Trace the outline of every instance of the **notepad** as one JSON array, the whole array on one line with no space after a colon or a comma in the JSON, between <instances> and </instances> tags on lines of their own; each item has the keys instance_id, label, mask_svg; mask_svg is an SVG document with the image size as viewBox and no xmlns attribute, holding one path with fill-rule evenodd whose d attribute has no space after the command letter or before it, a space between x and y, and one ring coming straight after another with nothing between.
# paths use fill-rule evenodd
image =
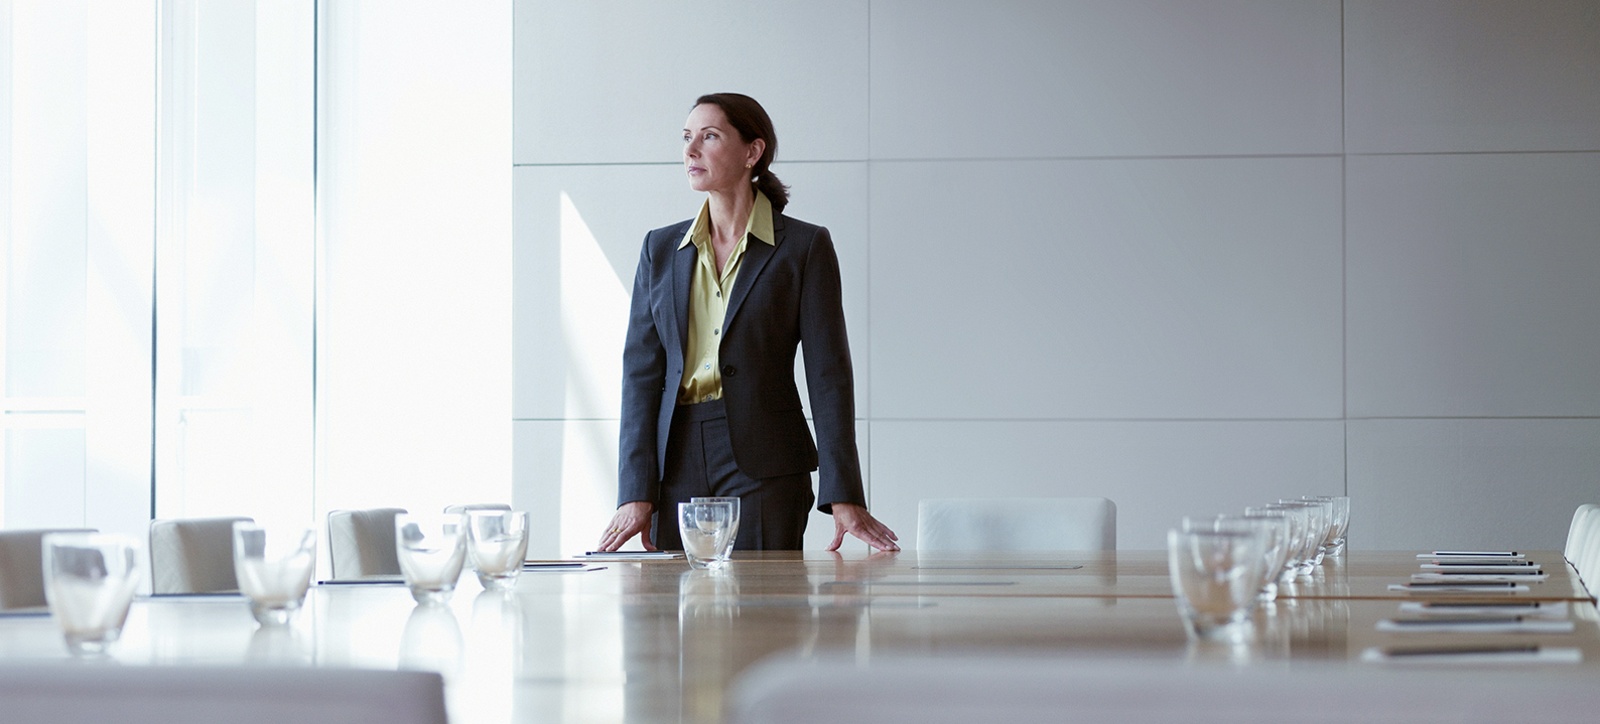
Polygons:
<instances>
[{"instance_id":1,"label":"notepad","mask_svg":"<svg viewBox=\"0 0 1600 724\"><path fill-rule=\"evenodd\" d=\"M1507 593L1527 592L1531 589L1525 584L1507 582L1414 582L1410 583L1389 584L1388 591L1416 593Z\"/></svg>"},{"instance_id":2,"label":"notepad","mask_svg":"<svg viewBox=\"0 0 1600 724\"><path fill-rule=\"evenodd\" d=\"M612 560L633 561L666 560L683 559L686 555L680 551L592 551L584 553L581 557L593 560Z\"/></svg>"},{"instance_id":3,"label":"notepad","mask_svg":"<svg viewBox=\"0 0 1600 724\"><path fill-rule=\"evenodd\" d=\"M373 576L353 579L332 579L319 581L317 585L405 585L404 577L394 576Z\"/></svg>"},{"instance_id":4,"label":"notepad","mask_svg":"<svg viewBox=\"0 0 1600 724\"><path fill-rule=\"evenodd\" d=\"M1506 615L1520 615L1526 617L1552 618L1563 619L1568 616L1568 606L1566 602L1515 601L1495 602L1406 601L1399 604L1399 610L1403 613L1408 613L1442 617Z\"/></svg>"},{"instance_id":5,"label":"notepad","mask_svg":"<svg viewBox=\"0 0 1600 724\"><path fill-rule=\"evenodd\" d=\"M1369 662L1404 663L1576 663L1583 661L1582 651L1575 647L1546 647L1533 645L1479 646L1404 646L1372 647L1363 651L1361 660Z\"/></svg>"},{"instance_id":6,"label":"notepad","mask_svg":"<svg viewBox=\"0 0 1600 724\"><path fill-rule=\"evenodd\" d=\"M1414 633L1499 633L1554 634L1571 633L1575 627L1571 620L1554 620L1516 616L1488 616L1475 618L1386 619L1379 621L1376 627L1378 631Z\"/></svg>"},{"instance_id":7,"label":"notepad","mask_svg":"<svg viewBox=\"0 0 1600 724\"><path fill-rule=\"evenodd\" d=\"M1547 579L1548 575L1541 572L1495 573L1455 573L1424 572L1411 575L1411 581L1416 582L1462 582L1466 583L1481 582L1539 582Z\"/></svg>"},{"instance_id":8,"label":"notepad","mask_svg":"<svg viewBox=\"0 0 1600 724\"><path fill-rule=\"evenodd\" d=\"M1485 563L1472 563L1449 562L1445 563L1424 563L1419 565L1420 570L1437 572L1458 573L1538 573L1542 572L1541 564L1525 562Z\"/></svg>"}]
</instances>

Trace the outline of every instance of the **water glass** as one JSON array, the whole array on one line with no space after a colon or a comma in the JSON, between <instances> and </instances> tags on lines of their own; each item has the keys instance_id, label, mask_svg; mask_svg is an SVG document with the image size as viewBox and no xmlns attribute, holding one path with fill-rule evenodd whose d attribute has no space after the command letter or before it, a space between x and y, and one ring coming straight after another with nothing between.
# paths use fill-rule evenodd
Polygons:
<instances>
[{"instance_id":1,"label":"water glass","mask_svg":"<svg viewBox=\"0 0 1600 724\"><path fill-rule=\"evenodd\" d=\"M467 554L467 529L465 517L458 514L426 515L405 513L396 515L396 551L403 577L415 601L424 605L441 605L448 602L459 580Z\"/></svg>"},{"instance_id":2,"label":"water glass","mask_svg":"<svg viewBox=\"0 0 1600 724\"><path fill-rule=\"evenodd\" d=\"M1304 515L1303 511L1267 506L1245 507L1245 517L1270 517L1283 520L1285 528L1285 536L1283 556L1285 564L1278 574L1280 583L1290 583L1298 574L1305 542Z\"/></svg>"},{"instance_id":3,"label":"water glass","mask_svg":"<svg viewBox=\"0 0 1600 724\"><path fill-rule=\"evenodd\" d=\"M1329 501L1332 505L1334 518L1334 535L1327 555L1338 556L1344 554L1350 511L1350 499L1346 496L1328 496L1312 496L1318 499Z\"/></svg>"},{"instance_id":4,"label":"water glass","mask_svg":"<svg viewBox=\"0 0 1600 724\"><path fill-rule=\"evenodd\" d=\"M1319 559L1321 539L1320 528L1317 513L1317 507L1300 502L1278 503L1267 505L1265 509L1281 511L1289 515L1296 529L1294 534L1295 550L1291 555L1294 565L1295 575L1302 577L1311 577Z\"/></svg>"},{"instance_id":5,"label":"water glass","mask_svg":"<svg viewBox=\"0 0 1600 724\"><path fill-rule=\"evenodd\" d=\"M697 496L690 499L691 503L729 503L732 507L732 518L731 531L729 534L730 544L717 560L725 565L731 558L731 552L736 544L740 519L741 499L736 496Z\"/></svg>"},{"instance_id":6,"label":"water glass","mask_svg":"<svg viewBox=\"0 0 1600 724\"><path fill-rule=\"evenodd\" d=\"M719 569L727 566L736 530L734 507L728 502L685 502L678 505L678 519L681 537L687 558L692 568Z\"/></svg>"},{"instance_id":7,"label":"water glass","mask_svg":"<svg viewBox=\"0 0 1600 724\"><path fill-rule=\"evenodd\" d=\"M1250 620L1265 573L1266 561L1263 553L1262 535L1258 532L1210 531L1173 529L1168 534L1169 572L1179 611L1191 636L1205 640L1243 642L1251 638Z\"/></svg>"},{"instance_id":8,"label":"water glass","mask_svg":"<svg viewBox=\"0 0 1600 724\"><path fill-rule=\"evenodd\" d=\"M528 515L526 511L477 510L468 512L468 550L479 581L485 590L504 591L512 589L524 565L529 536Z\"/></svg>"},{"instance_id":9,"label":"water glass","mask_svg":"<svg viewBox=\"0 0 1600 724\"><path fill-rule=\"evenodd\" d=\"M1258 597L1259 601L1269 603L1276 600L1278 593L1277 581L1286 564L1290 539L1288 521L1280 516L1221 515L1217 517L1212 529L1225 532L1258 532L1262 537L1262 552L1264 563L1261 572L1261 585Z\"/></svg>"},{"instance_id":10,"label":"water glass","mask_svg":"<svg viewBox=\"0 0 1600 724\"><path fill-rule=\"evenodd\" d=\"M1327 500L1304 496L1293 500L1279 500L1283 504L1298 504L1312 506L1316 519L1317 550L1315 560L1316 565L1320 565L1332 546L1333 541L1336 536L1336 522L1332 503Z\"/></svg>"},{"instance_id":11,"label":"water glass","mask_svg":"<svg viewBox=\"0 0 1600 724\"><path fill-rule=\"evenodd\" d=\"M72 654L82 656L103 656L119 638L140 580L137 567L139 544L130 537L111 534L75 532L46 534L42 539L42 572L45 591L50 610L62 630L67 648Z\"/></svg>"},{"instance_id":12,"label":"water glass","mask_svg":"<svg viewBox=\"0 0 1600 724\"><path fill-rule=\"evenodd\" d=\"M235 573L241 593L247 598L253 617L262 625L273 626L286 625L303 604L316 564L315 546L316 530L300 526L278 529L268 529L254 522L240 521L233 525L233 545Z\"/></svg>"}]
</instances>

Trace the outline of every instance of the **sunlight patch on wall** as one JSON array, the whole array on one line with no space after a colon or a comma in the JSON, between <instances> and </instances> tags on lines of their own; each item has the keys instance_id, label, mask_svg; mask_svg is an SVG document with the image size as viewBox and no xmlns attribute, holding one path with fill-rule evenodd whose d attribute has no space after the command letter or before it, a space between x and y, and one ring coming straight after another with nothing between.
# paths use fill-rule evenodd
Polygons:
<instances>
[{"instance_id":1,"label":"sunlight patch on wall","mask_svg":"<svg viewBox=\"0 0 1600 724\"><path fill-rule=\"evenodd\" d=\"M629 294L567 192L561 194L560 235L560 316L567 374L561 471L561 550L569 554L592 549L598 532L615 508L617 442L615 420L620 413L621 357L629 305Z\"/></svg>"}]
</instances>

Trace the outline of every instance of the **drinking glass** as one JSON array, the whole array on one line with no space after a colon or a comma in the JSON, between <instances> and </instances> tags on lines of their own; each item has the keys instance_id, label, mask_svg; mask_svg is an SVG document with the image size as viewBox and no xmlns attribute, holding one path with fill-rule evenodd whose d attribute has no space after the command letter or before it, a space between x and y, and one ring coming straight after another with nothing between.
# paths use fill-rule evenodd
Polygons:
<instances>
[{"instance_id":1,"label":"drinking glass","mask_svg":"<svg viewBox=\"0 0 1600 724\"><path fill-rule=\"evenodd\" d=\"M1316 520L1314 531L1317 542L1315 564L1320 565L1330 549L1336 533L1336 523L1332 503L1326 500L1303 496L1297 499L1285 499L1278 501L1282 504L1299 504L1312 506Z\"/></svg>"},{"instance_id":2,"label":"drinking glass","mask_svg":"<svg viewBox=\"0 0 1600 724\"><path fill-rule=\"evenodd\" d=\"M736 544L740 519L741 499L736 496L697 496L690 499L691 503L729 503L732 507L732 515L731 530L729 534L729 544L717 560L723 564L729 563L732 550Z\"/></svg>"},{"instance_id":3,"label":"drinking glass","mask_svg":"<svg viewBox=\"0 0 1600 724\"><path fill-rule=\"evenodd\" d=\"M710 569L723 569L727 564L735 530L734 507L728 502L687 502L678 504L680 534L689 563L693 568Z\"/></svg>"},{"instance_id":4,"label":"drinking glass","mask_svg":"<svg viewBox=\"0 0 1600 724\"><path fill-rule=\"evenodd\" d=\"M424 605L441 605L448 602L459 580L467 553L467 530L464 516L457 514L429 515L404 513L396 515L396 551L402 574L415 601Z\"/></svg>"},{"instance_id":5,"label":"drinking glass","mask_svg":"<svg viewBox=\"0 0 1600 724\"><path fill-rule=\"evenodd\" d=\"M285 625L302 606L315 568L316 530L299 526L277 529L268 529L254 522L240 521L233 525L233 541L235 574L241 591L247 599L253 616L261 625L272 626Z\"/></svg>"},{"instance_id":6,"label":"drinking glass","mask_svg":"<svg viewBox=\"0 0 1600 724\"><path fill-rule=\"evenodd\" d=\"M1214 530L1226 532L1259 532L1262 537L1262 554L1264 562L1261 572L1261 584L1258 597L1261 602L1274 602L1279 594L1277 581L1287 559L1289 538L1287 520L1280 516L1220 515L1215 521Z\"/></svg>"},{"instance_id":7,"label":"drinking glass","mask_svg":"<svg viewBox=\"0 0 1600 724\"><path fill-rule=\"evenodd\" d=\"M140 579L136 563L139 550L138 544L133 538L112 534L78 532L45 534L42 539L42 575L48 605L63 633L66 645L72 654L80 656L104 656L119 638Z\"/></svg>"},{"instance_id":8,"label":"drinking glass","mask_svg":"<svg viewBox=\"0 0 1600 724\"><path fill-rule=\"evenodd\" d=\"M1302 501L1272 503L1265 508L1284 511L1292 516L1299 530L1296 534L1297 550L1293 557L1296 563L1295 572L1299 577L1310 577L1315 569L1320 551L1321 529L1317 508Z\"/></svg>"},{"instance_id":9,"label":"drinking glass","mask_svg":"<svg viewBox=\"0 0 1600 724\"><path fill-rule=\"evenodd\" d=\"M1210 531L1173 529L1168 533L1169 573L1180 614L1190 635L1203 640L1238 642L1248 641L1251 634L1250 620L1265 573L1266 562L1260 532Z\"/></svg>"},{"instance_id":10,"label":"drinking glass","mask_svg":"<svg viewBox=\"0 0 1600 724\"><path fill-rule=\"evenodd\" d=\"M485 590L504 591L512 589L524 565L528 543L528 515L526 511L476 510L468 513L468 548L478 579Z\"/></svg>"},{"instance_id":11,"label":"drinking glass","mask_svg":"<svg viewBox=\"0 0 1600 724\"><path fill-rule=\"evenodd\" d=\"M1334 525L1335 531L1328 555L1338 556L1344 554L1350 511L1350 499L1346 496L1314 496L1313 497L1329 501L1333 505Z\"/></svg>"},{"instance_id":12,"label":"drinking glass","mask_svg":"<svg viewBox=\"0 0 1600 724\"><path fill-rule=\"evenodd\" d=\"M1259 506L1245 508L1245 517L1275 517L1283 520L1287 529L1284 554L1284 565L1278 574L1278 583L1291 583L1299 573L1302 564L1307 535L1304 510L1271 506Z\"/></svg>"}]
</instances>

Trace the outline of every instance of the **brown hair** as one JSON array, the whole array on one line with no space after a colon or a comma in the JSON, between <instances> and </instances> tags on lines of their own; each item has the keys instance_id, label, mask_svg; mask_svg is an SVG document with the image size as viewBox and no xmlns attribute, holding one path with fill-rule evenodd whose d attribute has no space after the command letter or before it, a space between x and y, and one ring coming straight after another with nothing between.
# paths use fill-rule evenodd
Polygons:
<instances>
[{"instance_id":1,"label":"brown hair","mask_svg":"<svg viewBox=\"0 0 1600 724\"><path fill-rule=\"evenodd\" d=\"M694 105L713 104L721 108L731 125L745 143L750 143L759 138L765 142L763 154L751 170L754 186L767 196L775 212L782 212L789 200L788 187L769 171L776 154L777 140L772 121L762 106L754 99L746 95L735 93L713 93L700 96Z\"/></svg>"}]
</instances>

